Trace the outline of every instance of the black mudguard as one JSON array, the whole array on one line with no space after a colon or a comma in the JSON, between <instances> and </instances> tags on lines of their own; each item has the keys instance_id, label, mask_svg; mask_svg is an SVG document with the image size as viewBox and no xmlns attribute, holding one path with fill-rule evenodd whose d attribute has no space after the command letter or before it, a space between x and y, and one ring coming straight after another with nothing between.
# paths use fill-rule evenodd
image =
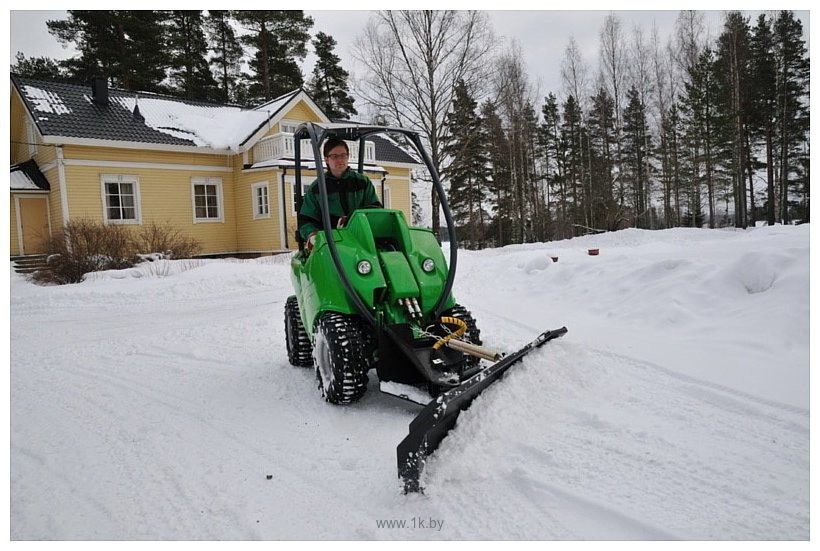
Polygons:
<instances>
[{"instance_id":1,"label":"black mudguard","mask_svg":"<svg viewBox=\"0 0 820 551\"><path fill-rule=\"evenodd\" d=\"M434 452L447 434L454 426L461 411L467 409L475 398L485 389L500 378L509 368L530 352L551 340L563 336L567 331L567 327L545 332L515 353L506 356L498 362L469 378L460 385L445 392L429 403L413 420L409 426L409 433L397 448L398 476L403 481L405 493L423 491L420 482L421 474L428 456Z\"/></svg>"}]
</instances>

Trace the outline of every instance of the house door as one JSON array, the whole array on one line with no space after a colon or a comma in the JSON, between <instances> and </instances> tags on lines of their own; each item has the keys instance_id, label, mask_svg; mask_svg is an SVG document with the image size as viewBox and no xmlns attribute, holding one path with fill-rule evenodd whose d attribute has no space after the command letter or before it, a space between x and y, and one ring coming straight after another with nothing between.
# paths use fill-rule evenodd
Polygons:
<instances>
[{"instance_id":1,"label":"house door","mask_svg":"<svg viewBox=\"0 0 820 551\"><path fill-rule=\"evenodd\" d=\"M47 243L50 236L48 216L47 201L46 197L18 197L17 200L20 229L22 234L20 240L22 254L26 255L43 253L47 253Z\"/></svg>"}]
</instances>

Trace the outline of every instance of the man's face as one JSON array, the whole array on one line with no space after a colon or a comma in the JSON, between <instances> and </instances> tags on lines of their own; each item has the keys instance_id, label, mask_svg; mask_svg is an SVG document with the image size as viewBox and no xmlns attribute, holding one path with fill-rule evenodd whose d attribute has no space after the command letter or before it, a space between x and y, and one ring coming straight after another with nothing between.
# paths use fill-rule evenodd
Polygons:
<instances>
[{"instance_id":1,"label":"man's face","mask_svg":"<svg viewBox=\"0 0 820 551\"><path fill-rule=\"evenodd\" d=\"M339 145L330 150L329 154L325 156L325 161L328 168L332 175L339 178L348 167L348 153L344 146Z\"/></svg>"}]
</instances>

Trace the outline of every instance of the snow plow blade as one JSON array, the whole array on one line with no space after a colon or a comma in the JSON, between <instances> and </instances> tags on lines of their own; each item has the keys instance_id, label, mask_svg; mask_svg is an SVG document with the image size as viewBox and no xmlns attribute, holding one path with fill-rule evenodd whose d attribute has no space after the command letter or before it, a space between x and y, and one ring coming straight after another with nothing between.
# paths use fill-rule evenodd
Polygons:
<instances>
[{"instance_id":1,"label":"snow plow blade","mask_svg":"<svg viewBox=\"0 0 820 551\"><path fill-rule=\"evenodd\" d=\"M424 491L420 483L421 474L428 456L436 450L440 443L454 426L461 411L465 410L480 393L497 380L512 366L529 353L549 341L562 336L567 332L567 327L544 332L531 342L516 352L506 356L498 362L469 378L460 385L445 392L430 402L413 420L409 426L409 433L397 447L398 475L404 485L404 493Z\"/></svg>"}]
</instances>

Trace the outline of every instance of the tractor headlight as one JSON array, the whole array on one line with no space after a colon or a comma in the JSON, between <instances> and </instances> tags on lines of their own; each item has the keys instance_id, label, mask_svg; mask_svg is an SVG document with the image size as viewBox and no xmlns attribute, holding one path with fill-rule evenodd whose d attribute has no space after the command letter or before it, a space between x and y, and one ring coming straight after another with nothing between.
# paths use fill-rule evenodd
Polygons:
<instances>
[{"instance_id":1,"label":"tractor headlight","mask_svg":"<svg viewBox=\"0 0 820 551\"><path fill-rule=\"evenodd\" d=\"M428 273L432 272L435 268L435 264L434 260L430 258L427 258L423 261L422 266L423 270Z\"/></svg>"},{"instance_id":2,"label":"tractor headlight","mask_svg":"<svg viewBox=\"0 0 820 551\"><path fill-rule=\"evenodd\" d=\"M358 273L362 275L366 275L370 273L372 269L371 263L366 260L360 260L357 265L357 269Z\"/></svg>"}]
</instances>

